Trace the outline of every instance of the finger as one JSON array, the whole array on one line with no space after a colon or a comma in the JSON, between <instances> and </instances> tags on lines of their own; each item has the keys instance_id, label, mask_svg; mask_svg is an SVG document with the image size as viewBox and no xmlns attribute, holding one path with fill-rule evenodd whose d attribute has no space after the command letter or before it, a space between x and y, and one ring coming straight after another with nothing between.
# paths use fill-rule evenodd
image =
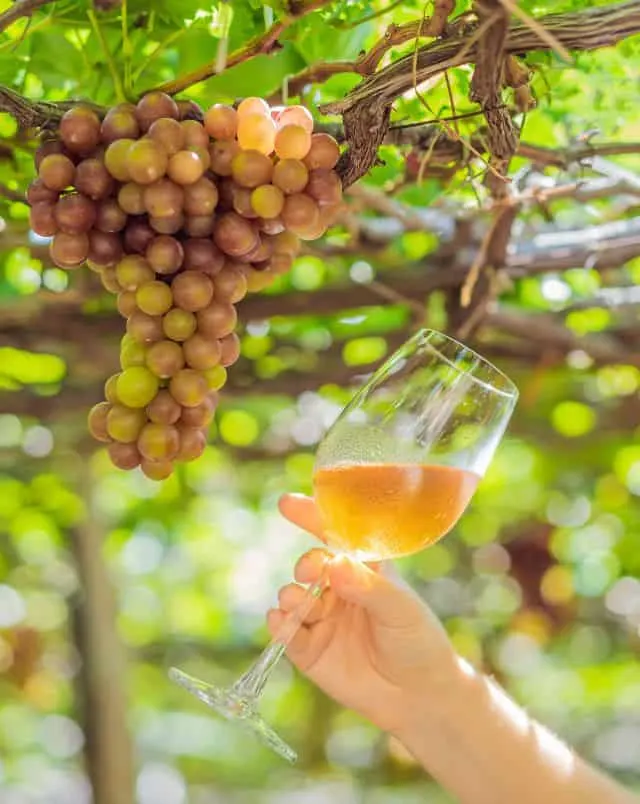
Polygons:
<instances>
[{"instance_id":1,"label":"finger","mask_svg":"<svg viewBox=\"0 0 640 804\"><path fill-rule=\"evenodd\" d=\"M287 646L287 654L292 661L299 665L304 665L305 663L311 642L311 634L307 627L302 625L298 630ZM272 637L277 640L285 624L287 617L285 613L278 609L271 609L267 614L267 626Z\"/></svg>"},{"instance_id":2,"label":"finger","mask_svg":"<svg viewBox=\"0 0 640 804\"><path fill-rule=\"evenodd\" d=\"M326 542L323 532L323 528L321 518L315 502L313 498L304 495L296 494L284 494L279 501L279 510L283 516L295 525L307 531L322 541Z\"/></svg>"},{"instance_id":3,"label":"finger","mask_svg":"<svg viewBox=\"0 0 640 804\"><path fill-rule=\"evenodd\" d=\"M303 555L297 562L294 569L294 577L297 582L304 584L308 584L315 583L321 576L327 563L331 559L331 554L327 551L321 548L314 548Z\"/></svg>"},{"instance_id":4,"label":"finger","mask_svg":"<svg viewBox=\"0 0 640 804\"><path fill-rule=\"evenodd\" d=\"M315 600L311 608L304 618L304 623L308 625L314 624L325 618L330 614L337 599L335 595L331 590L327 589L321 596ZM278 600L280 609L287 613L293 612L304 602L309 592L304 588L296 584L289 584L280 590Z\"/></svg>"}]
</instances>

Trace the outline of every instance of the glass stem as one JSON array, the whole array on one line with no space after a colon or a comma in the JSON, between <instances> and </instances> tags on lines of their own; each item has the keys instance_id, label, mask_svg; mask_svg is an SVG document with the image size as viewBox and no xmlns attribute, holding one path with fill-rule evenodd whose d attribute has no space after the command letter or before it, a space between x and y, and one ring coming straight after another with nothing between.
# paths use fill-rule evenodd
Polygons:
<instances>
[{"instance_id":1,"label":"glass stem","mask_svg":"<svg viewBox=\"0 0 640 804\"><path fill-rule=\"evenodd\" d=\"M327 586L328 571L326 566L319 579L312 585L308 587L304 597L296 608L290 612L277 635L272 640L256 661L238 680L231 688L232 693L255 703L261 694L273 670L285 652L287 647L298 631L315 603Z\"/></svg>"}]
</instances>

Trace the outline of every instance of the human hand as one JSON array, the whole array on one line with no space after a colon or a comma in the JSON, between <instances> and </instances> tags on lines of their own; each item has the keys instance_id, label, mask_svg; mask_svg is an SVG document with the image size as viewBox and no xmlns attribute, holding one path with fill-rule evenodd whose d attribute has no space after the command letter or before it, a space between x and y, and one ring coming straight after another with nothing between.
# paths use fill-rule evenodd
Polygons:
<instances>
[{"instance_id":1,"label":"human hand","mask_svg":"<svg viewBox=\"0 0 640 804\"><path fill-rule=\"evenodd\" d=\"M305 596L305 589L298 584L313 584L320 578L328 562L329 586L315 604L298 632L288 646L287 653L291 661L330 696L345 706L359 712L385 731L398 732L416 700L424 701L432 691L436 696L455 668L456 655L440 623L424 603L388 568L379 564L364 565L345 558L331 559L331 554L323 549L312 549L297 562L294 575L297 583L288 584L279 591L279 607L268 613L268 627L276 639L288 614L296 608ZM280 511L289 521L308 531L324 542L319 513L312 498L296 495L284 495L280 502Z\"/></svg>"}]
</instances>

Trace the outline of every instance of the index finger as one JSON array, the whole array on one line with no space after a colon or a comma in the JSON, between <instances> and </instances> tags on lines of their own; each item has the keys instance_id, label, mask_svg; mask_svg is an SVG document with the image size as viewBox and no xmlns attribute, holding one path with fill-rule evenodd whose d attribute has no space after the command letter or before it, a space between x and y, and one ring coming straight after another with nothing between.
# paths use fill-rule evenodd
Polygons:
<instances>
[{"instance_id":1,"label":"index finger","mask_svg":"<svg viewBox=\"0 0 640 804\"><path fill-rule=\"evenodd\" d=\"M282 515L293 524L307 531L324 543L326 543L320 514L313 498L302 494L284 494L279 501L279 509Z\"/></svg>"}]
</instances>

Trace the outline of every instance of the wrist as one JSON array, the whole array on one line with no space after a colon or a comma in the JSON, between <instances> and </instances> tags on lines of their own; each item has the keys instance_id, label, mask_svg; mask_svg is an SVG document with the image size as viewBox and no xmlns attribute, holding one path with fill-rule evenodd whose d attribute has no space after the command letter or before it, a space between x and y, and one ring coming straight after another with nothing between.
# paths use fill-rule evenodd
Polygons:
<instances>
[{"instance_id":1,"label":"wrist","mask_svg":"<svg viewBox=\"0 0 640 804\"><path fill-rule=\"evenodd\" d=\"M452 654L452 660L424 681L420 687L409 692L406 697L398 727L392 733L410 750L415 751L420 749L420 744L426 735L433 734L436 730L441 736L443 731L455 732L457 724L464 719L464 714L470 695L478 680L478 674L467 662L456 654Z\"/></svg>"}]
</instances>

